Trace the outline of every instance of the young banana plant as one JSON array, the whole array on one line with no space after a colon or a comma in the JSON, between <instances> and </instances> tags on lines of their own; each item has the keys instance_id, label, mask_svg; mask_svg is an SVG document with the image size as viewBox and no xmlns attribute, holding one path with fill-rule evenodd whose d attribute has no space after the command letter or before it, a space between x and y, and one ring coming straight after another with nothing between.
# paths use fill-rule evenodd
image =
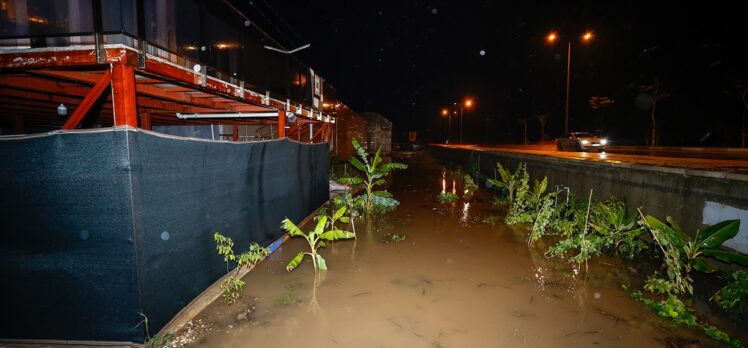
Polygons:
<instances>
[{"instance_id":1,"label":"young banana plant","mask_svg":"<svg viewBox=\"0 0 748 348\"><path fill-rule=\"evenodd\" d=\"M381 146L372 157L354 138L352 143L358 157L353 156L349 159L349 163L357 169L365 174L365 179L357 177L339 178L340 183L357 186L362 185L366 191L365 200L365 212L371 212L375 206L394 207L400 203L392 197L392 194L386 191L375 191L376 186L380 186L386 183L385 177L393 170L398 170L407 169L407 165L400 163L382 163L381 150Z\"/></svg>"},{"instance_id":2,"label":"young banana plant","mask_svg":"<svg viewBox=\"0 0 748 348\"><path fill-rule=\"evenodd\" d=\"M318 248L326 246L325 241L333 241L339 239L345 239L354 238L355 234L351 232L337 229L324 230L327 225L328 216L324 216L319 219L314 230L310 231L305 235L290 219L286 218L282 221L281 227L292 236L300 236L306 239L309 245L310 252L300 252L288 263L286 270L290 272L294 269L302 262L305 255L309 255L312 259L315 271L320 270L327 270L326 260L318 253ZM340 218L345 212L345 206L337 211L334 215L336 217L340 211Z\"/></svg>"}]
</instances>

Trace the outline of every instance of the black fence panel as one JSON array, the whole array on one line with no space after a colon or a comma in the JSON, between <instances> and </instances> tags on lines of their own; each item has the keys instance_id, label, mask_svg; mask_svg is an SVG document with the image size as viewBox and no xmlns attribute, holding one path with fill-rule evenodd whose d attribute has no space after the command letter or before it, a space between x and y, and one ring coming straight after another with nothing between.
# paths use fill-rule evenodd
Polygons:
<instances>
[{"instance_id":1,"label":"black fence panel","mask_svg":"<svg viewBox=\"0 0 748 348\"><path fill-rule=\"evenodd\" d=\"M328 199L327 145L307 145L286 140L241 144L188 140L179 140L142 133L132 133L132 161L136 240L143 309L154 327L161 327L181 308L227 271L222 259L216 251L212 233L217 232L234 239L236 253L247 251L250 242L258 242L265 246L282 236L280 223L286 215L298 222Z\"/></svg>"},{"instance_id":2,"label":"black fence panel","mask_svg":"<svg viewBox=\"0 0 748 348\"><path fill-rule=\"evenodd\" d=\"M7 281L0 288L0 299L5 318L0 326L0 337L7 338L144 341L140 312L148 315L151 333L159 329L185 305L226 272L223 260L216 252L212 234L219 232L234 239L236 252L243 252L253 240L266 245L281 236L280 221L287 216L297 222L328 199L328 146L301 144L289 140L239 144L165 137L146 132L111 130L0 141L0 273Z\"/></svg>"},{"instance_id":3,"label":"black fence panel","mask_svg":"<svg viewBox=\"0 0 748 348\"><path fill-rule=\"evenodd\" d=\"M19 140L0 140L0 278L0 307L3 313L0 338L52 338L104 340L136 340L142 337L142 328L134 328L140 321L131 205L129 199L131 191L126 132L95 132L84 134L63 134Z\"/></svg>"}]
</instances>

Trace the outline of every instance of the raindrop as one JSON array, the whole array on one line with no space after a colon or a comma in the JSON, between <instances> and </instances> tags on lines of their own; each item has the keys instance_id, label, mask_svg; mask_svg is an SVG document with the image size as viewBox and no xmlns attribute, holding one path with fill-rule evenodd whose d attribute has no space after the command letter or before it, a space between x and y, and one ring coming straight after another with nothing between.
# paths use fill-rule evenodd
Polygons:
<instances>
[{"instance_id":1,"label":"raindrop","mask_svg":"<svg viewBox=\"0 0 748 348\"><path fill-rule=\"evenodd\" d=\"M90 235L89 231L85 230L82 230L80 234L80 239L83 240L88 240L90 236Z\"/></svg>"},{"instance_id":2,"label":"raindrop","mask_svg":"<svg viewBox=\"0 0 748 348\"><path fill-rule=\"evenodd\" d=\"M207 47L206 49L206 46L201 46L200 49L202 51L206 51Z\"/></svg>"},{"instance_id":3,"label":"raindrop","mask_svg":"<svg viewBox=\"0 0 748 348\"><path fill-rule=\"evenodd\" d=\"M485 50L480 50L479 53L481 56L485 56L486 53Z\"/></svg>"},{"instance_id":4,"label":"raindrop","mask_svg":"<svg viewBox=\"0 0 748 348\"><path fill-rule=\"evenodd\" d=\"M169 240L170 238L170 233L167 231L163 231L160 236L161 239L165 241Z\"/></svg>"},{"instance_id":5,"label":"raindrop","mask_svg":"<svg viewBox=\"0 0 748 348\"><path fill-rule=\"evenodd\" d=\"M251 21L249 20L245 20L244 22L244 26L247 27L249 27L251 25Z\"/></svg>"},{"instance_id":6,"label":"raindrop","mask_svg":"<svg viewBox=\"0 0 748 348\"><path fill-rule=\"evenodd\" d=\"M438 12L439 11L435 8L431 10L432 15L436 15Z\"/></svg>"},{"instance_id":7,"label":"raindrop","mask_svg":"<svg viewBox=\"0 0 748 348\"><path fill-rule=\"evenodd\" d=\"M593 296L594 296L594 299L600 299L601 296L599 292L595 292Z\"/></svg>"},{"instance_id":8,"label":"raindrop","mask_svg":"<svg viewBox=\"0 0 748 348\"><path fill-rule=\"evenodd\" d=\"M557 54L554 54L554 58L555 60L559 60L561 59L561 55L559 53L555 53Z\"/></svg>"},{"instance_id":9,"label":"raindrop","mask_svg":"<svg viewBox=\"0 0 748 348\"><path fill-rule=\"evenodd\" d=\"M378 13L378 15L381 15L379 16L383 15L383 11L381 10L379 10Z\"/></svg>"}]
</instances>

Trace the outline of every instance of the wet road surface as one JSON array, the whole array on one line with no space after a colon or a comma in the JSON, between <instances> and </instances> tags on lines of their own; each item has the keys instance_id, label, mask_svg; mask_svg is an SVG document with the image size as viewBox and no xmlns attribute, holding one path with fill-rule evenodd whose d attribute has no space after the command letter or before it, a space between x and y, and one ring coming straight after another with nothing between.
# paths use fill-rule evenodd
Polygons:
<instances>
[{"instance_id":1,"label":"wet road surface","mask_svg":"<svg viewBox=\"0 0 748 348\"><path fill-rule=\"evenodd\" d=\"M588 152L558 151L553 144L547 145L444 145L438 144L437 146L485 151L518 153L590 161L596 161L614 164L625 163L697 170L713 171L727 173L744 174L748 175L748 149L703 149L693 148L689 149L677 148L610 147L604 152Z\"/></svg>"}]
</instances>

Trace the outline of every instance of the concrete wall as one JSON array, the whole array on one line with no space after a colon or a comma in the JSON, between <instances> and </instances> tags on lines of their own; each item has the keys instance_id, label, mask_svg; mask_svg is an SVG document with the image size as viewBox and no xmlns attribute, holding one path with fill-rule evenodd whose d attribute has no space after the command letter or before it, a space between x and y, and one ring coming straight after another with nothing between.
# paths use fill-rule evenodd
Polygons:
<instances>
[{"instance_id":1,"label":"concrete wall","mask_svg":"<svg viewBox=\"0 0 748 348\"><path fill-rule=\"evenodd\" d=\"M631 164L619 164L523 154L456 149L441 147L431 147L430 150L439 157L466 165L472 152L480 164L480 170L484 174L494 178L497 160L505 167L515 168L521 162L526 163L531 179L548 177L550 187L558 184L570 187L572 194L578 197L588 197L590 189L594 190L594 198L600 200L613 196L625 201L630 209L643 206L642 211L662 219L672 215L685 231L694 231L727 219L741 219L740 233L736 237L729 241L725 245L748 254L748 175Z\"/></svg>"}]
</instances>

